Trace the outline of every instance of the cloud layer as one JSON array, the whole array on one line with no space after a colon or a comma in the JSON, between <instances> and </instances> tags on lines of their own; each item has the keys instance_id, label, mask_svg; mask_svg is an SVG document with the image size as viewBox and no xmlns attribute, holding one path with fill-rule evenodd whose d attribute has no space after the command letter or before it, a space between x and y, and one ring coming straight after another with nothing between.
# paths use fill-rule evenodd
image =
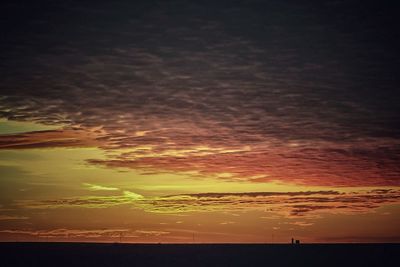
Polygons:
<instances>
[{"instance_id":1,"label":"cloud layer","mask_svg":"<svg viewBox=\"0 0 400 267\"><path fill-rule=\"evenodd\" d=\"M160 197L145 197L125 190L122 195L81 197L50 200L43 200L37 201L31 200L17 201L17 205L22 208L29 209L86 208L105 208L120 205L127 205L153 213L165 213L172 214L192 212L203 212L228 211L235 212L264 211L272 215L282 216L286 218L297 217L308 217L312 218L321 213L350 214L364 212L371 212L375 209L390 204L398 204L400 201L400 191L391 189L376 189L368 191L346 192L332 191L283 192L260 192L238 193L210 193L175 195Z\"/></svg>"},{"instance_id":2,"label":"cloud layer","mask_svg":"<svg viewBox=\"0 0 400 267\"><path fill-rule=\"evenodd\" d=\"M113 167L124 167L154 172L190 172L206 177L228 174L220 179L247 180L256 182L277 181L311 185L366 186L400 185L400 146L398 76L394 74L397 64L396 43L391 36L390 16L377 17L368 3L361 7L353 1L330 1L316 6L282 1L267 3L240 1L222 6L218 4L174 1L167 3L160 1L133 5L123 1L108 6L102 3L96 8L90 8L84 4L52 4L32 17L20 20L14 30L8 30L2 43L0 116L8 119L64 125L64 129L7 136L0 136L0 149L97 146L113 153L108 160L88 162ZM5 22L13 26L13 15L23 15L30 7L9 4ZM391 8L382 6L382 12L389 15ZM368 21L362 20L362 13L370 16Z\"/></svg>"},{"instance_id":3,"label":"cloud layer","mask_svg":"<svg viewBox=\"0 0 400 267\"><path fill-rule=\"evenodd\" d=\"M163 231L142 230L122 229L66 229L60 228L62 229L40 230L0 230L0 234L23 235L27 235L36 237L41 238L52 238L56 239L63 238L118 238L122 237L127 238L137 238L145 236L157 236L169 234L169 232Z\"/></svg>"}]
</instances>

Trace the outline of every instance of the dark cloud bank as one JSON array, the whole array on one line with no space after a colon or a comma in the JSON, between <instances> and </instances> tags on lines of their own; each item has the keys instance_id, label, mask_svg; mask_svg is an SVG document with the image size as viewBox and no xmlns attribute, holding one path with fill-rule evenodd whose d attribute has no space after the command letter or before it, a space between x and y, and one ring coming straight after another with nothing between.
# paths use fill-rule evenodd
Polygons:
<instances>
[{"instance_id":1,"label":"dark cloud bank","mask_svg":"<svg viewBox=\"0 0 400 267\"><path fill-rule=\"evenodd\" d=\"M78 2L7 3L2 4L2 41L0 45L0 117L16 120L32 120L49 124L64 124L70 140L62 142L55 137L36 138L21 146L21 136L0 138L2 148L46 146L97 145L105 149L152 146L152 154L201 146L242 151L199 156L194 153L178 157L141 157L146 151L125 154L107 161L91 161L110 166L172 171L195 171L208 175L219 172L229 172L237 179L250 179L254 181L285 180L298 183L330 185L399 185L400 177L399 79L397 74L399 41L395 29L395 12L397 4L384 4L373 1L313 1L305 3L294 1L153 1ZM86 132L82 140L69 132L74 131Z\"/></svg>"}]
</instances>

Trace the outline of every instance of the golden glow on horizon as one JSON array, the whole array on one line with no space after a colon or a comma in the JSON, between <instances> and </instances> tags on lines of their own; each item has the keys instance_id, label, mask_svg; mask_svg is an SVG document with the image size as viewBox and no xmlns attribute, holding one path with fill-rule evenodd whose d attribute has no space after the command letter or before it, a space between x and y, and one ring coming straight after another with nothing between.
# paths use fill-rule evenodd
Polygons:
<instances>
[{"instance_id":1,"label":"golden glow on horizon","mask_svg":"<svg viewBox=\"0 0 400 267\"><path fill-rule=\"evenodd\" d=\"M125 242L192 242L192 236L194 232L198 242L286 242L293 236L312 242L360 241L364 237L388 239L392 233L397 231L395 223L400 218L399 197L399 188L392 186L368 186L350 187L303 185L276 180L262 183L250 181L261 177L256 175L247 180L232 179L236 174L225 171L216 172L206 176L195 170L176 172L155 171L91 164L89 160L103 160L120 156L129 158L134 151L134 157L140 157L137 151L148 151L142 157L181 157L189 155L204 156L250 151L251 147L231 148L217 148L203 145L182 149L166 149L157 153L154 147L146 145L131 148L104 150L93 145L88 147L63 147L20 149L0 149L1 187L0 218L0 240L44 240L48 239L60 241L113 241L122 235ZM16 127L10 125L9 135L23 129L46 129L28 124ZM332 234L332 229L340 229L340 236ZM363 229L355 228L356 223L364 223ZM137 136L146 136L146 131L138 131Z\"/></svg>"}]
</instances>

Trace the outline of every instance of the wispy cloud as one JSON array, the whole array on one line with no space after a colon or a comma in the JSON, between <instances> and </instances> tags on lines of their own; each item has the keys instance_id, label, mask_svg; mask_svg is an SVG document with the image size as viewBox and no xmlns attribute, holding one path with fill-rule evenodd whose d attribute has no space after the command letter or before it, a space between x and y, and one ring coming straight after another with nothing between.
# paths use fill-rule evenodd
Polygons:
<instances>
[{"instance_id":1,"label":"wispy cloud","mask_svg":"<svg viewBox=\"0 0 400 267\"><path fill-rule=\"evenodd\" d=\"M57 147L83 147L96 146L101 144L101 142L94 140L101 135L100 133L96 133L95 130L91 129L84 131L81 130L65 129L62 130L51 130L30 132L21 134L7 135L0 136L0 149L25 149Z\"/></svg>"},{"instance_id":2,"label":"wispy cloud","mask_svg":"<svg viewBox=\"0 0 400 267\"><path fill-rule=\"evenodd\" d=\"M97 196L75 197L68 198L49 200L36 201L28 200L21 200L16 202L22 207L34 209L40 209L63 208L71 208L75 207L86 208L105 208L120 205L127 204L131 204L138 200L143 199L143 196L129 191L123 191L121 195L105 196Z\"/></svg>"},{"instance_id":3,"label":"wispy cloud","mask_svg":"<svg viewBox=\"0 0 400 267\"><path fill-rule=\"evenodd\" d=\"M285 217L311 217L321 213L362 213L371 212L375 209L384 205L398 203L400 202L400 190L383 190L360 191L347 193L335 191L279 192L224 193L213 193L193 194L175 195L160 197L145 197L132 192L124 191L123 195L111 196L97 196L36 201L19 201L18 205L30 209L80 208L104 208L119 205L130 205L135 208L142 209L147 212L172 214L194 212L204 212L227 211L235 212L240 211L246 212L251 211L262 211Z\"/></svg>"},{"instance_id":4,"label":"wispy cloud","mask_svg":"<svg viewBox=\"0 0 400 267\"><path fill-rule=\"evenodd\" d=\"M83 183L83 187L84 186L90 190L93 191L116 191L121 189L114 187L110 187L99 185L87 183Z\"/></svg>"},{"instance_id":5,"label":"wispy cloud","mask_svg":"<svg viewBox=\"0 0 400 267\"><path fill-rule=\"evenodd\" d=\"M166 235L170 233L171 232L163 231L146 230L137 230L134 232L142 235L151 236L157 236Z\"/></svg>"},{"instance_id":6,"label":"wispy cloud","mask_svg":"<svg viewBox=\"0 0 400 267\"><path fill-rule=\"evenodd\" d=\"M300 217L313 216L318 213L348 213L371 212L376 208L380 207L387 204L400 202L400 191L396 190L375 190L371 191L361 191L348 193L333 191L299 192L267 192L245 193L221 193L193 194L169 196L142 202L137 205L150 212L171 213L187 212L236 211L244 211L259 210L286 217Z\"/></svg>"},{"instance_id":7,"label":"wispy cloud","mask_svg":"<svg viewBox=\"0 0 400 267\"><path fill-rule=\"evenodd\" d=\"M293 225L304 227L312 226L315 223L304 221L297 221L293 222L289 222L288 224Z\"/></svg>"},{"instance_id":8,"label":"wispy cloud","mask_svg":"<svg viewBox=\"0 0 400 267\"><path fill-rule=\"evenodd\" d=\"M58 240L61 239L66 239L85 238L83 239L92 238L100 238L104 239L113 238L132 238L153 237L157 237L171 234L169 231L154 230L138 229L118 228L108 229L73 229L59 228L57 229L48 229L44 230L28 229L23 230L17 229L10 229L0 230L0 234L11 235L13 236L18 235L26 235L38 238L53 238Z\"/></svg>"},{"instance_id":9,"label":"wispy cloud","mask_svg":"<svg viewBox=\"0 0 400 267\"><path fill-rule=\"evenodd\" d=\"M30 218L26 216L20 216L4 215L0 215L0 221L5 220L26 220Z\"/></svg>"},{"instance_id":10,"label":"wispy cloud","mask_svg":"<svg viewBox=\"0 0 400 267\"><path fill-rule=\"evenodd\" d=\"M72 229L58 228L60 229L38 230L18 230L12 229L0 230L0 233L4 234L19 235L27 235L42 238L105 238L137 238L145 236L158 236L167 235L171 232L166 231L146 230L138 230L121 228L109 229Z\"/></svg>"},{"instance_id":11,"label":"wispy cloud","mask_svg":"<svg viewBox=\"0 0 400 267\"><path fill-rule=\"evenodd\" d=\"M45 238L70 237L98 238L99 237L118 237L123 234L130 232L130 229L93 229L89 230L75 229L69 229L59 228L61 229L43 230L0 230L0 233L9 234L15 234L28 235Z\"/></svg>"}]
</instances>

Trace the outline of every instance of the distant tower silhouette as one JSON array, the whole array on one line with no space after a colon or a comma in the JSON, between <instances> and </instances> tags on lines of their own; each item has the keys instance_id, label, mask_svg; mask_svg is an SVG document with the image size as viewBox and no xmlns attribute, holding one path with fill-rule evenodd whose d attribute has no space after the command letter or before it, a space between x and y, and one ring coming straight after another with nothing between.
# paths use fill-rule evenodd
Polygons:
<instances>
[{"instance_id":1,"label":"distant tower silhouette","mask_svg":"<svg viewBox=\"0 0 400 267\"><path fill-rule=\"evenodd\" d=\"M291 240L291 244L294 244L294 238L292 236Z\"/></svg>"}]
</instances>

